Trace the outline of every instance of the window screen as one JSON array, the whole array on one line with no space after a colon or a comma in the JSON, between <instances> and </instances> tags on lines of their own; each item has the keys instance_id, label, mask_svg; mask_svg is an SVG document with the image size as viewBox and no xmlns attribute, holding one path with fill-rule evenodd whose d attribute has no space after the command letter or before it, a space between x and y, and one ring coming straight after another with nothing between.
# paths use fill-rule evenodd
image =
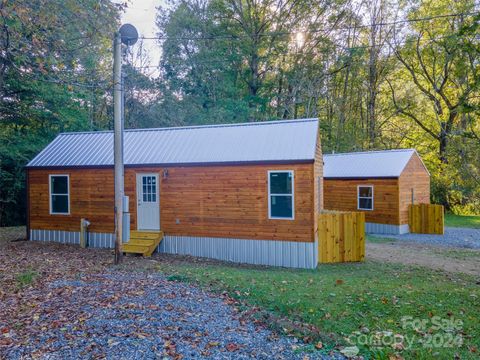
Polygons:
<instances>
[{"instance_id":1,"label":"window screen","mask_svg":"<svg viewBox=\"0 0 480 360\"><path fill-rule=\"evenodd\" d=\"M269 171L269 218L289 219L293 219L293 171Z\"/></svg>"},{"instance_id":2,"label":"window screen","mask_svg":"<svg viewBox=\"0 0 480 360\"><path fill-rule=\"evenodd\" d=\"M358 189L358 209L361 210L373 210L373 186L359 186Z\"/></svg>"},{"instance_id":3,"label":"window screen","mask_svg":"<svg viewBox=\"0 0 480 360\"><path fill-rule=\"evenodd\" d=\"M50 192L51 214L69 214L69 177L66 175L50 175Z\"/></svg>"}]
</instances>

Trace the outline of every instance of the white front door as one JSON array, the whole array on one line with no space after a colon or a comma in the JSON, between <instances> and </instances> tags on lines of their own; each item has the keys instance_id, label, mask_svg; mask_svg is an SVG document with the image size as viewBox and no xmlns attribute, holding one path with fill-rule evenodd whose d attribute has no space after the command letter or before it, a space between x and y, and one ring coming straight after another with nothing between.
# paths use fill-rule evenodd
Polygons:
<instances>
[{"instance_id":1,"label":"white front door","mask_svg":"<svg viewBox=\"0 0 480 360\"><path fill-rule=\"evenodd\" d=\"M158 179L158 174L148 173L141 173L143 174L138 174L136 179L137 183L137 230L160 230L159 188Z\"/></svg>"}]
</instances>

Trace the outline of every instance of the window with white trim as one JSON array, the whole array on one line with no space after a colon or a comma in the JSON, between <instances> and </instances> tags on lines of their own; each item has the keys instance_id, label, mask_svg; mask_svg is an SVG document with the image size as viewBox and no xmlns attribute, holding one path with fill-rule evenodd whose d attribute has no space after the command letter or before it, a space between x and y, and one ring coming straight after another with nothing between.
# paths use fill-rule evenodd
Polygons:
<instances>
[{"instance_id":1,"label":"window with white trim","mask_svg":"<svg viewBox=\"0 0 480 360\"><path fill-rule=\"evenodd\" d=\"M373 210L374 206L374 203L373 186L358 186L357 195L358 193L358 207L357 205L358 210Z\"/></svg>"},{"instance_id":2,"label":"window with white trim","mask_svg":"<svg viewBox=\"0 0 480 360\"><path fill-rule=\"evenodd\" d=\"M67 215L70 213L69 202L69 175L50 175L49 178L50 202L50 214L60 214Z\"/></svg>"},{"instance_id":3,"label":"window with white trim","mask_svg":"<svg viewBox=\"0 0 480 360\"><path fill-rule=\"evenodd\" d=\"M268 171L268 203L269 219L294 219L294 172L291 170L280 170L276 171Z\"/></svg>"}]
</instances>

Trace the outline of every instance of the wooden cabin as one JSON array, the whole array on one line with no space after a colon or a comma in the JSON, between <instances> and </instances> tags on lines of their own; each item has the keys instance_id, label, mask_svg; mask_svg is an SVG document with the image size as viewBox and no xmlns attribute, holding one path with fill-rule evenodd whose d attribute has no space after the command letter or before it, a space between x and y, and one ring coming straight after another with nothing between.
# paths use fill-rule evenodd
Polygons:
<instances>
[{"instance_id":1,"label":"wooden cabin","mask_svg":"<svg viewBox=\"0 0 480 360\"><path fill-rule=\"evenodd\" d=\"M409 204L430 203L430 175L418 153L413 149L400 149L394 150L331 154L324 154L324 199L325 209L351 211L365 211L366 227L366 233L395 234L409 233L408 218L408 208Z\"/></svg>"},{"instance_id":2,"label":"wooden cabin","mask_svg":"<svg viewBox=\"0 0 480 360\"><path fill-rule=\"evenodd\" d=\"M124 134L125 193L129 198L130 228L135 237L154 233L163 238L158 248L160 252L184 254L238 262L305 268L316 268L318 253L315 232L317 214L322 207L322 171L323 167L317 119L303 119L251 123L152 129L126 130ZM28 197L28 233L30 240L79 244L81 219L89 220L88 245L94 247L114 247L114 201L113 132L61 133L27 165Z\"/></svg>"}]
</instances>

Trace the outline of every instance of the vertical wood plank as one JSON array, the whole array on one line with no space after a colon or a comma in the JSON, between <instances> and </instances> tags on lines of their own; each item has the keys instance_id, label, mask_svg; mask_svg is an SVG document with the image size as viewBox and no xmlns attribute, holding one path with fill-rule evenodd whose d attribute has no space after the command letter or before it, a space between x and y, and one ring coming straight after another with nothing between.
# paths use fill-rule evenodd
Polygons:
<instances>
[{"instance_id":1,"label":"vertical wood plank","mask_svg":"<svg viewBox=\"0 0 480 360\"><path fill-rule=\"evenodd\" d=\"M337 256L338 262L345 262L345 242L346 244L345 237L345 232L344 225L346 221L346 217L344 214L340 214L339 216L338 214L338 236L337 241L338 245L337 249L338 257Z\"/></svg>"},{"instance_id":2,"label":"vertical wood plank","mask_svg":"<svg viewBox=\"0 0 480 360\"><path fill-rule=\"evenodd\" d=\"M358 241L357 239L359 249L358 250L358 261L363 261L365 257L365 245L366 247L365 240L365 213L361 212L356 214L358 218L357 225L358 229L357 231L358 237Z\"/></svg>"},{"instance_id":3,"label":"vertical wood plank","mask_svg":"<svg viewBox=\"0 0 480 360\"><path fill-rule=\"evenodd\" d=\"M345 262L351 261L352 240L352 236L353 220L352 214L348 213L347 213L343 215L343 221L342 225L343 233L343 247L340 251L344 254L343 255L342 261Z\"/></svg>"},{"instance_id":4,"label":"vertical wood plank","mask_svg":"<svg viewBox=\"0 0 480 360\"><path fill-rule=\"evenodd\" d=\"M337 259L335 251L336 249L337 235L338 237L337 226L337 216L333 215L331 219L330 229L331 233L331 239L329 244L331 257L330 258L330 262L336 262Z\"/></svg>"}]
</instances>

